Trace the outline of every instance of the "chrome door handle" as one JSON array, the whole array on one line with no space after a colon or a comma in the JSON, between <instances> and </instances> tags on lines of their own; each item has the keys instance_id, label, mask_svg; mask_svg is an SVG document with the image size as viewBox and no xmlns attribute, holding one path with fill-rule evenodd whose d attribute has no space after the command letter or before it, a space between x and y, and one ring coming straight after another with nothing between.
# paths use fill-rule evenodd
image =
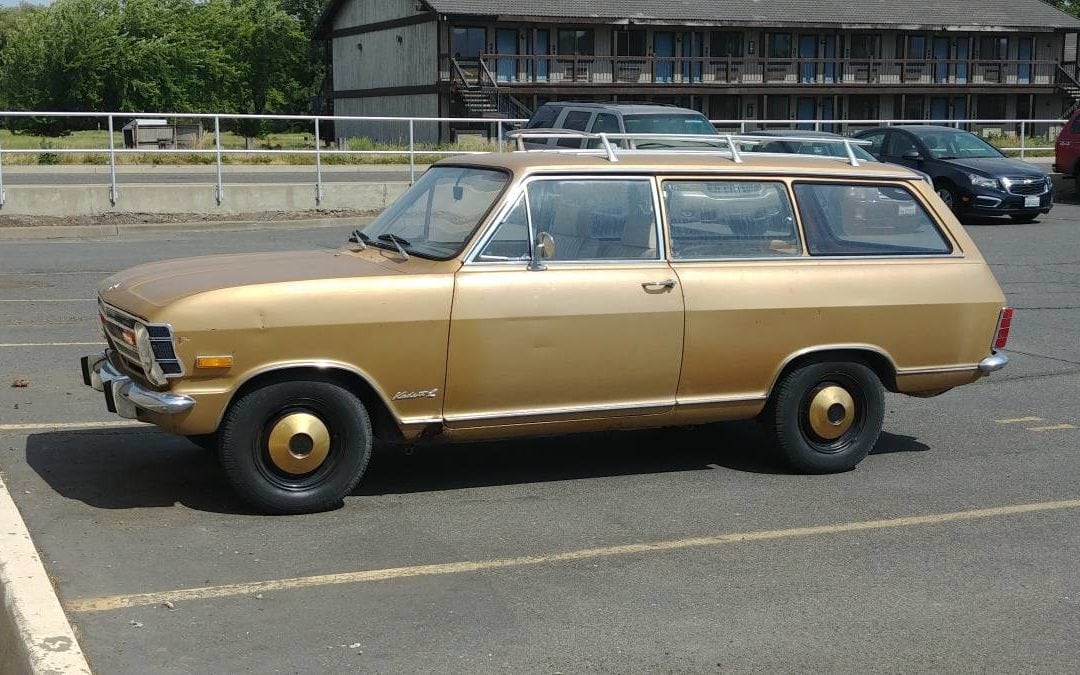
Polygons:
<instances>
[{"instance_id":1,"label":"chrome door handle","mask_svg":"<svg viewBox=\"0 0 1080 675\"><path fill-rule=\"evenodd\" d=\"M675 279L667 279L660 281L642 282L642 287L646 289L656 288L673 289L677 283Z\"/></svg>"}]
</instances>

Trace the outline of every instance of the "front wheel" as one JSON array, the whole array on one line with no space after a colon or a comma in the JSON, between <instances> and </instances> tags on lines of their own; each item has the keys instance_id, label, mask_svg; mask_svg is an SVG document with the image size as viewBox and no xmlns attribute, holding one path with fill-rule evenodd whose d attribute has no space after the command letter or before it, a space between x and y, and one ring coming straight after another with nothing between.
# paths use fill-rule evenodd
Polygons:
<instances>
[{"instance_id":1,"label":"front wheel","mask_svg":"<svg viewBox=\"0 0 1080 675\"><path fill-rule=\"evenodd\" d=\"M332 383L313 381L293 381L269 385L242 396L228 411L222 425L220 448L222 465L231 484L244 499L261 511L273 514L293 514L323 511L337 507L360 480L371 456L372 438L370 419L361 401L352 393Z\"/></svg>"},{"instance_id":2,"label":"front wheel","mask_svg":"<svg viewBox=\"0 0 1080 675\"><path fill-rule=\"evenodd\" d=\"M773 427L778 446L788 464L797 470L809 473L829 473L850 470L866 457L875 444L881 432L884 414L884 396L882 384L872 369L860 362L819 362L803 366L786 375L780 383L775 394Z\"/></svg>"},{"instance_id":3,"label":"front wheel","mask_svg":"<svg viewBox=\"0 0 1080 675\"><path fill-rule=\"evenodd\" d=\"M955 195L951 187L944 185L939 185L936 189L938 195L941 199L949 208L951 210L955 211L956 205L955 206L956 199Z\"/></svg>"}]
</instances>

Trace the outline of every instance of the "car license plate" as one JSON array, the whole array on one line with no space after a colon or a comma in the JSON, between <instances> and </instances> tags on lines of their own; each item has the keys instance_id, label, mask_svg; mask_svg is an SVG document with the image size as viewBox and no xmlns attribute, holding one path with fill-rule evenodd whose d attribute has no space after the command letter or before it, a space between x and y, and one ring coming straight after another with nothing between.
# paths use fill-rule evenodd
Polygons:
<instances>
[{"instance_id":1,"label":"car license plate","mask_svg":"<svg viewBox=\"0 0 1080 675\"><path fill-rule=\"evenodd\" d=\"M1026 196L1024 204L1025 208L1039 207L1041 200L1039 196Z\"/></svg>"}]
</instances>

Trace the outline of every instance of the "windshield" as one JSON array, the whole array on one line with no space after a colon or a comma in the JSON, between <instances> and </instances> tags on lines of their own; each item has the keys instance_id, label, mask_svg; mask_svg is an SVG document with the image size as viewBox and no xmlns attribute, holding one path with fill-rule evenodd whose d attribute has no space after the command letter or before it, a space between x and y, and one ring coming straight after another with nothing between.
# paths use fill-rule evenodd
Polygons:
<instances>
[{"instance_id":1,"label":"windshield","mask_svg":"<svg viewBox=\"0 0 1080 675\"><path fill-rule=\"evenodd\" d=\"M1003 156L995 147L975 135L969 133L945 130L941 131L920 131L915 133L927 147L932 158L937 159L980 158L997 158Z\"/></svg>"},{"instance_id":2,"label":"windshield","mask_svg":"<svg viewBox=\"0 0 1080 675\"><path fill-rule=\"evenodd\" d=\"M410 253L429 258L446 259L458 254L509 181L509 176L501 170L446 166L437 166L430 169L403 195L362 231L366 244L397 251L399 247Z\"/></svg>"},{"instance_id":3,"label":"windshield","mask_svg":"<svg viewBox=\"0 0 1080 675\"><path fill-rule=\"evenodd\" d=\"M651 114L625 115L624 120L627 133L651 133L674 134L707 135L717 135L717 131L705 117L699 114L679 114Z\"/></svg>"}]
</instances>

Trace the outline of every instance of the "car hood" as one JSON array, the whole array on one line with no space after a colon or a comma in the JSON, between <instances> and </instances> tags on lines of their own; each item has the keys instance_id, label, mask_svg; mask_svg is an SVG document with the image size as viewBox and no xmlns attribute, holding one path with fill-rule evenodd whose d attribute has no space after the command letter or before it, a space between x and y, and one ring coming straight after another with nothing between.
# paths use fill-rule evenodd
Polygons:
<instances>
[{"instance_id":1,"label":"car hood","mask_svg":"<svg viewBox=\"0 0 1080 675\"><path fill-rule=\"evenodd\" d=\"M180 299L202 293L228 288L257 285L396 274L403 272L373 257L365 258L347 252L326 250L222 255L177 259L140 265L120 272L105 279L99 287L99 294L103 301L140 317L149 318L158 310Z\"/></svg>"},{"instance_id":2,"label":"car hood","mask_svg":"<svg viewBox=\"0 0 1080 675\"><path fill-rule=\"evenodd\" d=\"M1025 176L1046 175L1044 170L1032 164L1019 160L1003 157L993 157L989 158L963 158L944 160L937 160L950 165L968 171L976 172L990 176Z\"/></svg>"}]
</instances>

